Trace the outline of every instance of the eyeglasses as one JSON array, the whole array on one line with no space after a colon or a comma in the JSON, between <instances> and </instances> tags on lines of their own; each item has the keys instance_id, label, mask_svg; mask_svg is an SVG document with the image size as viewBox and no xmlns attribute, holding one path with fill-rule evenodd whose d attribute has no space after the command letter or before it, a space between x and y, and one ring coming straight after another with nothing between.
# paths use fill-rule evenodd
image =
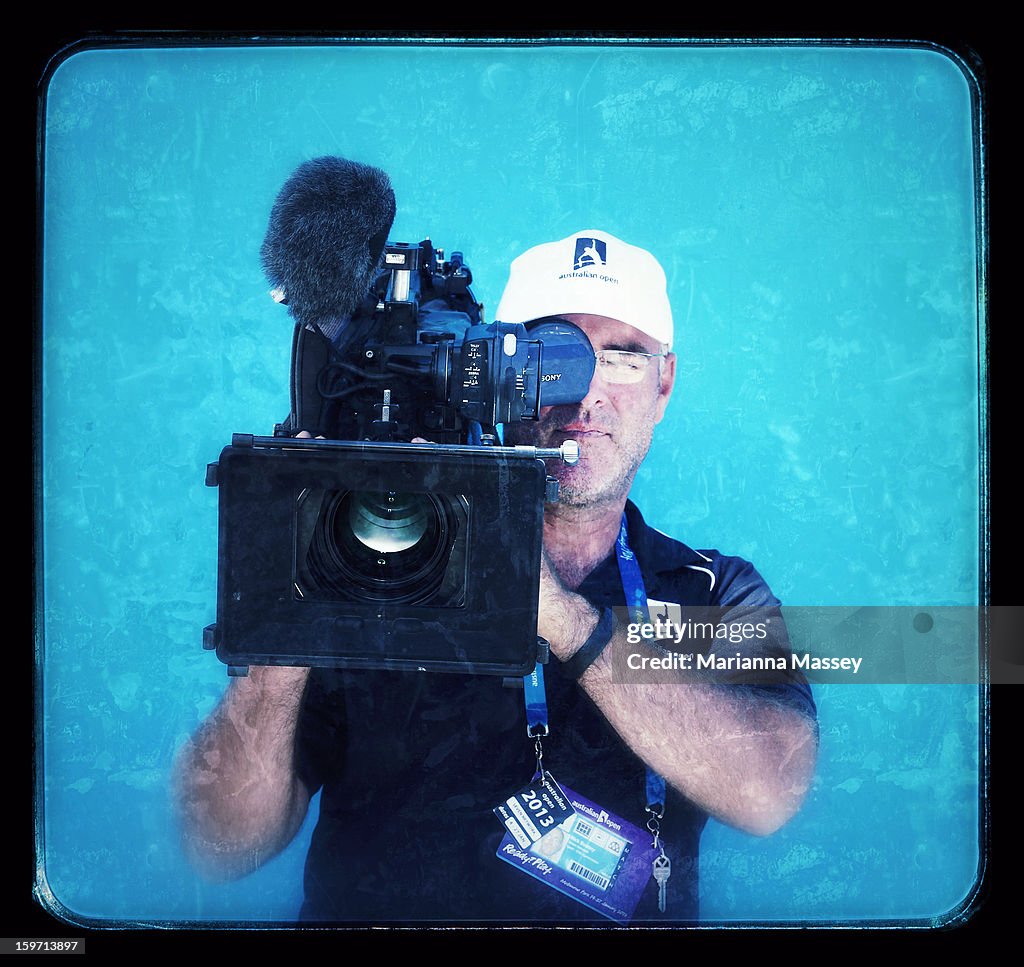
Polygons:
<instances>
[{"instance_id":1,"label":"eyeglasses","mask_svg":"<svg viewBox=\"0 0 1024 967\"><path fill-rule=\"evenodd\" d=\"M645 353L620 350L600 350L595 353L597 364L597 372L606 382L620 384L633 384L641 381L652 359L667 356L667 353Z\"/></svg>"}]
</instances>

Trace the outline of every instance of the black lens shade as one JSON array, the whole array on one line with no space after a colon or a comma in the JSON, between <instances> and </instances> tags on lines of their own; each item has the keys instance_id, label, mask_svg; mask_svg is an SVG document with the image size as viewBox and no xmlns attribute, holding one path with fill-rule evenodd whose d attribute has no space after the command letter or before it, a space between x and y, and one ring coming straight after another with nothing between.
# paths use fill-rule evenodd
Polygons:
<instances>
[{"instance_id":1,"label":"black lens shade","mask_svg":"<svg viewBox=\"0 0 1024 967\"><path fill-rule=\"evenodd\" d=\"M430 670L516 676L530 673L537 658L537 604L546 471L543 460L500 448L278 439L240 435L213 466L207 480L220 489L217 621L204 638L228 666L271 664Z\"/></svg>"}]
</instances>

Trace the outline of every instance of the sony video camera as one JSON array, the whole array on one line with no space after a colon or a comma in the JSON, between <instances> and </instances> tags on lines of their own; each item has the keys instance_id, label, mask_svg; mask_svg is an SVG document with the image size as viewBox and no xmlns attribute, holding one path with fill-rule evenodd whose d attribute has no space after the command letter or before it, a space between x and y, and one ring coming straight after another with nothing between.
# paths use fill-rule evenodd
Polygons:
<instances>
[{"instance_id":1,"label":"sony video camera","mask_svg":"<svg viewBox=\"0 0 1024 967\"><path fill-rule=\"evenodd\" d=\"M293 314L291 412L270 437L237 434L207 471L207 483L219 488L219 562L216 624L207 627L203 640L236 675L252 664L313 665L524 675L546 656L537 636L537 607L544 503L558 497L544 460L577 460L574 441L552 450L499 445L501 425L537 418L542 407L577 402L587 394L596 359L585 333L563 320L543 320L535 325L483 323L482 307L472 295L472 274L459 251L448 258L427 239L417 245L384 242L394 215L394 198L384 172L338 158L320 158L301 166L278 195L261 255L275 295Z\"/></svg>"}]
</instances>

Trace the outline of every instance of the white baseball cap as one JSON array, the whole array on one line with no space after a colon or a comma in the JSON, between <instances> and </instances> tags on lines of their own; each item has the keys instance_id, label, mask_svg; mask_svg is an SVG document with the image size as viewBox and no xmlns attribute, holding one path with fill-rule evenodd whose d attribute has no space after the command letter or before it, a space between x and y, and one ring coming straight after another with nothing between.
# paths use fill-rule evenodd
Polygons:
<instances>
[{"instance_id":1,"label":"white baseball cap","mask_svg":"<svg viewBox=\"0 0 1024 967\"><path fill-rule=\"evenodd\" d=\"M673 324L664 270L651 253L599 230L583 230L558 241L541 244L529 249L512 262L509 277L494 320L509 323L525 323L542 317L579 313L605 316L627 324L672 348Z\"/></svg>"}]
</instances>

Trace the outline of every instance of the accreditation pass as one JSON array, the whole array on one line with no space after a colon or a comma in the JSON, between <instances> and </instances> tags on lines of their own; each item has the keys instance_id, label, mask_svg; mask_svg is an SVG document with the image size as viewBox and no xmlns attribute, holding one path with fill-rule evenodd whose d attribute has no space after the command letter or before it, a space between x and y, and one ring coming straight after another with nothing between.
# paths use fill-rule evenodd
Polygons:
<instances>
[{"instance_id":1,"label":"accreditation pass","mask_svg":"<svg viewBox=\"0 0 1024 967\"><path fill-rule=\"evenodd\" d=\"M531 784L519 791L493 810L495 814L524 850L576 813L568 798L548 772L535 777Z\"/></svg>"},{"instance_id":2,"label":"accreditation pass","mask_svg":"<svg viewBox=\"0 0 1024 967\"><path fill-rule=\"evenodd\" d=\"M628 821L607 811L571 789L561 787L572 813L556 825L548 826L539 839L531 842L529 835L520 830L525 839L514 838L511 825L506 824L506 833L498 847L497 858L532 878L620 924L629 924L641 896L651 884L652 865L657 853L651 845L651 835ZM502 808L514 818L512 807L506 802ZM520 793L517 806L523 806Z\"/></svg>"},{"instance_id":3,"label":"accreditation pass","mask_svg":"<svg viewBox=\"0 0 1024 967\"><path fill-rule=\"evenodd\" d=\"M551 862L568 872L584 880L601 891L606 891L615 881L616 876L632 844L623 837L589 820L577 813L538 843L535 849Z\"/></svg>"}]
</instances>

